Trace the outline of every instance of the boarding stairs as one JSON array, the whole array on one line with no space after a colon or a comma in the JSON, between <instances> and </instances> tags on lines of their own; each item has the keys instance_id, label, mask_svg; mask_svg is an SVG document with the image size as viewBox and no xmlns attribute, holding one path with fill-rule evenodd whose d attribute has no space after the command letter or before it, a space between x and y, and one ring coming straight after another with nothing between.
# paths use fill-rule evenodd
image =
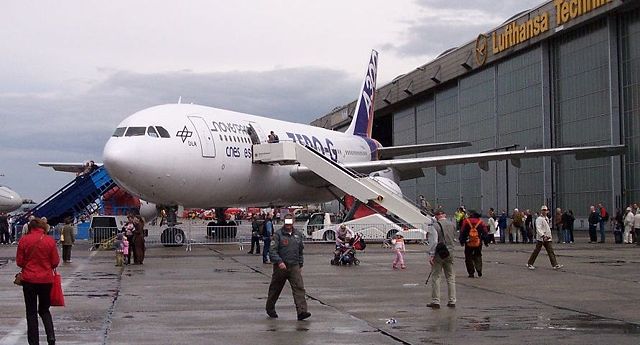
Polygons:
<instances>
[{"instance_id":1,"label":"boarding stairs","mask_svg":"<svg viewBox=\"0 0 640 345\"><path fill-rule=\"evenodd\" d=\"M279 164L283 165L300 164L308 168L315 173L344 192L353 196L365 204L370 201L374 202L385 208L406 223L415 227L431 223L431 219L421 213L419 209L414 204L367 175L361 175L333 161L313 148L288 141L283 142L253 145L253 163L258 164Z\"/></svg>"},{"instance_id":2,"label":"boarding stairs","mask_svg":"<svg viewBox=\"0 0 640 345\"><path fill-rule=\"evenodd\" d=\"M38 217L46 217L50 225L55 225L63 221L67 217L73 217L84 212L91 214L98 210L99 206L97 200L106 192L115 186L115 182L113 181L104 167L100 167L90 174L77 177L35 207L30 213Z\"/></svg>"}]
</instances>

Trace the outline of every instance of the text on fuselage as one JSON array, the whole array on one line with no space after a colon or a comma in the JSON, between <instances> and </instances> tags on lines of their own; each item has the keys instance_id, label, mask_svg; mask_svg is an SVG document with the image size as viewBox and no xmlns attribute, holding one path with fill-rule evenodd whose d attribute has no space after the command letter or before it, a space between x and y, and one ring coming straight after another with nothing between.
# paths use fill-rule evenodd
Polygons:
<instances>
[{"instance_id":1,"label":"text on fuselage","mask_svg":"<svg viewBox=\"0 0 640 345\"><path fill-rule=\"evenodd\" d=\"M314 148L317 151L330 158L332 161L337 162L338 160L337 152L332 141L327 138L325 140L326 146L323 146L323 141L312 135L310 139L307 135L296 133L286 132L287 136L294 142L307 146Z\"/></svg>"}]
</instances>

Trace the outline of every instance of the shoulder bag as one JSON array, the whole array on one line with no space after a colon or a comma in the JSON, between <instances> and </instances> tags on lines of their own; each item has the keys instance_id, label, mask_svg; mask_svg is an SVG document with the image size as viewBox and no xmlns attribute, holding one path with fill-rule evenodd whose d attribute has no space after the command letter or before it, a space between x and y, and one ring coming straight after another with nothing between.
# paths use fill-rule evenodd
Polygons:
<instances>
[{"instance_id":1,"label":"shoulder bag","mask_svg":"<svg viewBox=\"0 0 640 345\"><path fill-rule=\"evenodd\" d=\"M436 255L438 255L441 259L445 259L449 257L450 253L445 243L444 238L444 233L443 228L440 222L438 221L437 223L440 228L439 235L438 233L439 240L437 244L435 250ZM440 241L441 238L442 241Z\"/></svg>"}]
</instances>

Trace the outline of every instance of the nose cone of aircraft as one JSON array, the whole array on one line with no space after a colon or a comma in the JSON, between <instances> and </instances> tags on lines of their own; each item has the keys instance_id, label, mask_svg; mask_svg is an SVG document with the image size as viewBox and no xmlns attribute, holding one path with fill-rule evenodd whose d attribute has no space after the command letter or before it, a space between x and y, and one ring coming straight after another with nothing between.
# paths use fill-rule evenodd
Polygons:
<instances>
[{"instance_id":1,"label":"nose cone of aircraft","mask_svg":"<svg viewBox=\"0 0 640 345\"><path fill-rule=\"evenodd\" d=\"M10 212L19 208L22 204L22 199L19 194L12 190L3 186L0 192L0 211L6 212Z\"/></svg>"},{"instance_id":2,"label":"nose cone of aircraft","mask_svg":"<svg viewBox=\"0 0 640 345\"><path fill-rule=\"evenodd\" d=\"M121 143L114 139L110 139L105 146L103 153L103 159L104 165L111 177L119 184L128 189L127 182L129 180L138 173L140 159L139 154L135 150L135 146Z\"/></svg>"}]
</instances>

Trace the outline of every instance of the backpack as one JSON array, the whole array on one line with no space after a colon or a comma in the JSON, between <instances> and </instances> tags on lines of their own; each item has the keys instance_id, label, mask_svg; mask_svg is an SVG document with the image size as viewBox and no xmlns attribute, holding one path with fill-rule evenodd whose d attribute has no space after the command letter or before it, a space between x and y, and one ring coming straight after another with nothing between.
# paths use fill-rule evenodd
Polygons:
<instances>
[{"instance_id":1,"label":"backpack","mask_svg":"<svg viewBox=\"0 0 640 345\"><path fill-rule=\"evenodd\" d=\"M514 225L519 227L522 226L523 221L522 219L522 215L519 213L514 216L513 223Z\"/></svg>"},{"instance_id":2,"label":"backpack","mask_svg":"<svg viewBox=\"0 0 640 345\"><path fill-rule=\"evenodd\" d=\"M477 228L477 227L480 223L481 222L477 222L474 226L471 222L467 220L468 223L471 228L470 228L468 236L467 245L468 246L474 248L480 247L481 243L480 234Z\"/></svg>"}]
</instances>

